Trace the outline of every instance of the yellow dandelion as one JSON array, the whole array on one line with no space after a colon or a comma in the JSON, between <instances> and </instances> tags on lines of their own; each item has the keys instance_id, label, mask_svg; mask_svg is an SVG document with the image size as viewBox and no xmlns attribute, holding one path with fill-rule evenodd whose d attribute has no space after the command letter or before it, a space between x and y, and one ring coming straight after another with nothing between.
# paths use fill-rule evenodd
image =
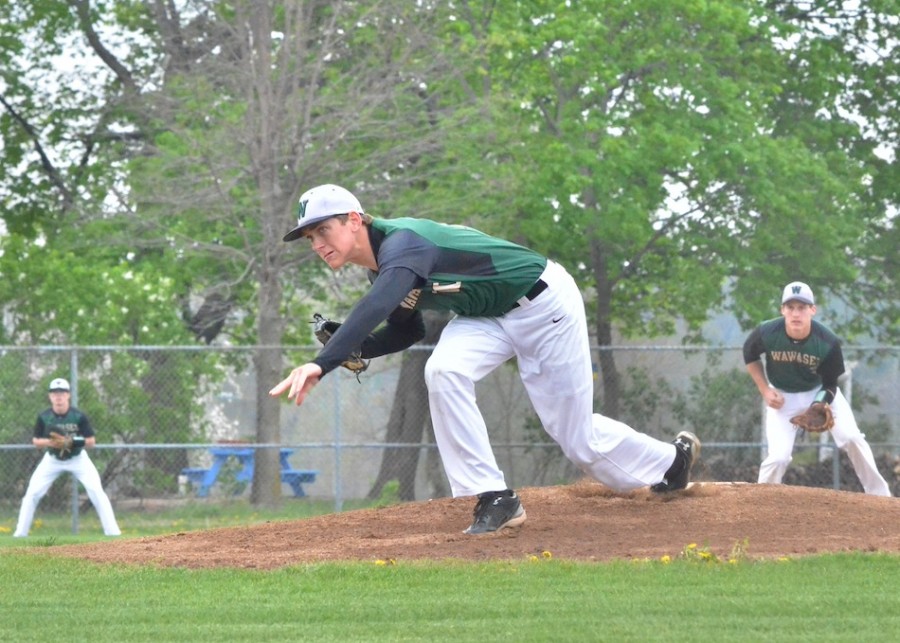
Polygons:
<instances>
[{"instance_id":1,"label":"yellow dandelion","mask_svg":"<svg viewBox=\"0 0 900 643\"><path fill-rule=\"evenodd\" d=\"M0 533L9 533L13 530L11 528L7 527L0 527Z\"/></svg>"},{"instance_id":2,"label":"yellow dandelion","mask_svg":"<svg viewBox=\"0 0 900 643\"><path fill-rule=\"evenodd\" d=\"M532 562L538 562L539 560L537 556L532 554L532 555L529 556L529 561Z\"/></svg>"},{"instance_id":3,"label":"yellow dandelion","mask_svg":"<svg viewBox=\"0 0 900 643\"><path fill-rule=\"evenodd\" d=\"M381 559L377 559L374 564L377 566L385 566L388 564L387 561Z\"/></svg>"},{"instance_id":4,"label":"yellow dandelion","mask_svg":"<svg viewBox=\"0 0 900 643\"><path fill-rule=\"evenodd\" d=\"M695 543L690 543L692 544L688 544L686 548L689 550L693 550L697 548L699 546Z\"/></svg>"},{"instance_id":5,"label":"yellow dandelion","mask_svg":"<svg viewBox=\"0 0 900 643\"><path fill-rule=\"evenodd\" d=\"M660 558L660 560L663 564L667 564L671 563L672 558L668 555L665 555Z\"/></svg>"},{"instance_id":6,"label":"yellow dandelion","mask_svg":"<svg viewBox=\"0 0 900 643\"><path fill-rule=\"evenodd\" d=\"M542 557L546 559L551 559L552 557L552 553L549 551L546 550L541 553Z\"/></svg>"}]
</instances>

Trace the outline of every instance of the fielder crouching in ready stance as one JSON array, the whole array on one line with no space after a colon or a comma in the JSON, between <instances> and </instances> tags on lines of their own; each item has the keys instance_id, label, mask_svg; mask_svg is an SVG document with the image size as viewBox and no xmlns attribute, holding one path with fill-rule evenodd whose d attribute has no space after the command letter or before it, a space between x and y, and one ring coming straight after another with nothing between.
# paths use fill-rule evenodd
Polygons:
<instances>
[{"instance_id":1,"label":"fielder crouching in ready stance","mask_svg":"<svg viewBox=\"0 0 900 643\"><path fill-rule=\"evenodd\" d=\"M857 425L850 405L838 387L838 379L845 370L840 340L832 331L813 319L816 309L813 293L807 283L793 282L785 287L782 294L781 317L764 322L755 328L747 338L743 348L745 364L766 405L765 424L767 456L760 465L758 483L780 484L791 461L795 439L804 423L810 431L830 430L836 445L846 453L866 493L879 496L891 496L888 484L878 471L872 450ZM830 406L829 417L824 427L810 427L804 417L823 405ZM760 358L764 353L765 369Z\"/></svg>"},{"instance_id":2,"label":"fielder crouching in ready stance","mask_svg":"<svg viewBox=\"0 0 900 643\"><path fill-rule=\"evenodd\" d=\"M512 357L517 358L520 377L545 430L560 445L565 455L588 475L614 490L624 491L650 485L656 493L685 489L701 445L693 433L681 432L672 443L662 442L593 411L593 378L584 305L576 283L562 266L527 248L485 234L471 228L415 218L378 219L366 214L353 194L337 185L320 185L301 195L297 226L285 235L284 241L306 238L313 249L334 271L349 263L367 267L371 286L314 360L300 366L269 392L273 398L285 393L299 406L319 380L357 351L364 360L403 350L425 337L422 309L453 311L456 315L447 325L424 370L437 445L454 497L478 496L473 521L465 533L480 534L523 524L526 516L517 494L508 487L492 451L485 422L476 403L475 383Z\"/></svg>"},{"instance_id":3,"label":"fielder crouching in ready stance","mask_svg":"<svg viewBox=\"0 0 900 643\"><path fill-rule=\"evenodd\" d=\"M47 450L32 475L22 501L14 537L26 537L29 533L38 504L56 479L64 473L71 472L83 486L98 515L105 535L110 536L121 535L110 500L103 489L100 475L85 450L94 447L96 442L95 433L87 416L77 408L71 406L71 395L69 382L61 377L51 380L48 395L52 406L39 414L35 423L33 441L35 447Z\"/></svg>"}]
</instances>

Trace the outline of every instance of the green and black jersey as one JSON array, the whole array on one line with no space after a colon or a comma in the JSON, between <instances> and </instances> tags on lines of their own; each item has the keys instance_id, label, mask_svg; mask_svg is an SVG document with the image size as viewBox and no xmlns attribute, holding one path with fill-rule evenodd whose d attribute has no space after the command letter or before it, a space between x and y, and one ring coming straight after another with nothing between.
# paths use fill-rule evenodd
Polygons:
<instances>
[{"instance_id":1,"label":"green and black jersey","mask_svg":"<svg viewBox=\"0 0 900 643\"><path fill-rule=\"evenodd\" d=\"M58 415L50 407L39 414L35 423L33 434L35 438L49 438L52 431L65 436L74 436L79 435L87 438L95 435L94 431L87 416L77 408L71 407L64 415ZM59 459L68 459L81 452L82 447L76 445L65 456L61 456L58 449L49 449L50 454Z\"/></svg>"},{"instance_id":2,"label":"green and black jersey","mask_svg":"<svg viewBox=\"0 0 900 643\"><path fill-rule=\"evenodd\" d=\"M384 235L376 254L379 271L370 275L373 284L380 273L395 267L411 269L422 280L412 296L417 299L416 307L421 309L446 310L465 316L479 317L503 315L535 284L546 266L546 258L532 250L464 226L444 224L422 219L402 218L391 220L374 220L372 227Z\"/></svg>"},{"instance_id":3,"label":"green and black jersey","mask_svg":"<svg viewBox=\"0 0 900 643\"><path fill-rule=\"evenodd\" d=\"M780 317L762 323L748 337L743 348L744 360L747 365L758 360L765 354L765 370L769 382L780 390L793 393L809 391L821 387L833 390L844 371L843 357L839 338L825 326L813 320L810 334L804 340L795 340L787 336L784 317Z\"/></svg>"},{"instance_id":4,"label":"green and black jersey","mask_svg":"<svg viewBox=\"0 0 900 643\"><path fill-rule=\"evenodd\" d=\"M399 218L395 219L375 219L369 227L369 237L379 270L368 273L373 287L357 304L339 330L314 360L326 373L336 367L355 350L362 350L363 358L375 357L407 348L425 335L421 310L443 310L470 317L496 317L508 313L539 279L547 264L547 259L535 251L465 226L444 224L424 219ZM386 319L387 325L375 332L371 332Z\"/></svg>"}]
</instances>

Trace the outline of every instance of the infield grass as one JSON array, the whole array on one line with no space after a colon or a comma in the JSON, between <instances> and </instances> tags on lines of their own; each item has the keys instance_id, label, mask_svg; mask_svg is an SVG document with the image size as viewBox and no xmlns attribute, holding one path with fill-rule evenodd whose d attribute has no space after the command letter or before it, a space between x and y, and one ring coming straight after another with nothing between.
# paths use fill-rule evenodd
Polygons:
<instances>
[{"instance_id":1,"label":"infield grass","mask_svg":"<svg viewBox=\"0 0 900 643\"><path fill-rule=\"evenodd\" d=\"M159 569L141 566L101 565L43 555L40 547L0 550L0 574L3 584L0 606L0 640L9 641L447 641L889 641L900 631L900 556L877 554L846 554L767 562L708 563L697 560L652 561L591 564L544 559L509 563L373 563L304 565L272 571Z\"/></svg>"}]
</instances>

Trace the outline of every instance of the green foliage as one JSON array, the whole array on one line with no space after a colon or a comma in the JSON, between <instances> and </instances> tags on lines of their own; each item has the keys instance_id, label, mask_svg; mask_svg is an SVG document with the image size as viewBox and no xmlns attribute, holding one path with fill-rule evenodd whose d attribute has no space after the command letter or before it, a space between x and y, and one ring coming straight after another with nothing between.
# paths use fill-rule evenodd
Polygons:
<instances>
[{"instance_id":1,"label":"green foliage","mask_svg":"<svg viewBox=\"0 0 900 643\"><path fill-rule=\"evenodd\" d=\"M175 280L157 264L139 264L127 255L115 256L108 249L94 254L91 263L82 260L94 229L85 226L69 248L64 241L51 248L13 235L0 239L3 254L0 258L0 299L18 313L0 329L0 336L9 343L39 344L49 342L65 344L161 344L184 343L190 338L178 314Z\"/></svg>"},{"instance_id":2,"label":"green foliage","mask_svg":"<svg viewBox=\"0 0 900 643\"><path fill-rule=\"evenodd\" d=\"M379 10L315 3L278 7L270 17L271 78L247 73L243 26L246 7L210 2L192 31L169 15L185 41L183 50L172 49L143 3L94 3L91 17L115 26L129 80L147 89L141 101L121 100L128 83L106 66L74 61L83 84L53 82L54 59L83 28L71 7L41 0L6 5L1 31L9 107L0 120L4 141L4 218L8 230L32 238L71 223L76 215L142 231L129 239L156 244L131 267L142 272L161 260L174 267L180 299L217 289L250 315L236 316L230 328L241 341L252 342L256 291L266 274L247 279L249 262L278 237L267 231L275 220L286 230L298 191L316 182L336 179L359 191L373 212L415 214L472 223L536 246L568 264L597 295L621 332L630 335L668 333L680 317L696 328L719 303L724 278L735 276L733 309L748 325L771 311L773 285L797 277L828 284L862 307L880 279L857 279L875 270L896 285L889 258L894 226L886 225L885 213L896 200L896 165L875 154L878 142L890 139L897 126L889 28L891 13L878 1L851 12L834 1L800 13L792 5L590 0L561 10L555 2L467 3L466 11L393 2ZM877 317L855 316L849 325L893 332L893 305L882 305ZM307 263L308 253L290 260L275 251L271 268ZM330 21L352 26L340 42L327 38ZM55 173L36 161L35 142L51 152ZM289 313L307 293L288 282ZM408 79L388 88L377 83L393 77ZM81 252L103 250L87 242Z\"/></svg>"},{"instance_id":3,"label":"green foliage","mask_svg":"<svg viewBox=\"0 0 900 643\"><path fill-rule=\"evenodd\" d=\"M382 487L379 497L372 506L377 507L385 507L401 503L400 492L400 484L399 480L388 480Z\"/></svg>"},{"instance_id":4,"label":"green foliage","mask_svg":"<svg viewBox=\"0 0 900 643\"><path fill-rule=\"evenodd\" d=\"M620 420L641 431L646 432L641 427L650 426L654 418L658 415L667 416L666 412L670 407L673 393L671 385L662 377L658 377L654 382L648 369L644 368L630 367L627 371L629 384L623 389L620 411ZM664 424L657 429L656 434L664 434L671 431L671 427Z\"/></svg>"},{"instance_id":5,"label":"green foliage","mask_svg":"<svg viewBox=\"0 0 900 643\"><path fill-rule=\"evenodd\" d=\"M722 372L713 367L707 367L698 375L691 377L688 391L675 393L672 410L677 420L686 426L703 427L704 439L708 441L731 442L751 442L758 439L762 418L762 406L756 388L749 383L749 376L739 368ZM735 450L736 457L752 458L756 455L750 451Z\"/></svg>"}]
</instances>

